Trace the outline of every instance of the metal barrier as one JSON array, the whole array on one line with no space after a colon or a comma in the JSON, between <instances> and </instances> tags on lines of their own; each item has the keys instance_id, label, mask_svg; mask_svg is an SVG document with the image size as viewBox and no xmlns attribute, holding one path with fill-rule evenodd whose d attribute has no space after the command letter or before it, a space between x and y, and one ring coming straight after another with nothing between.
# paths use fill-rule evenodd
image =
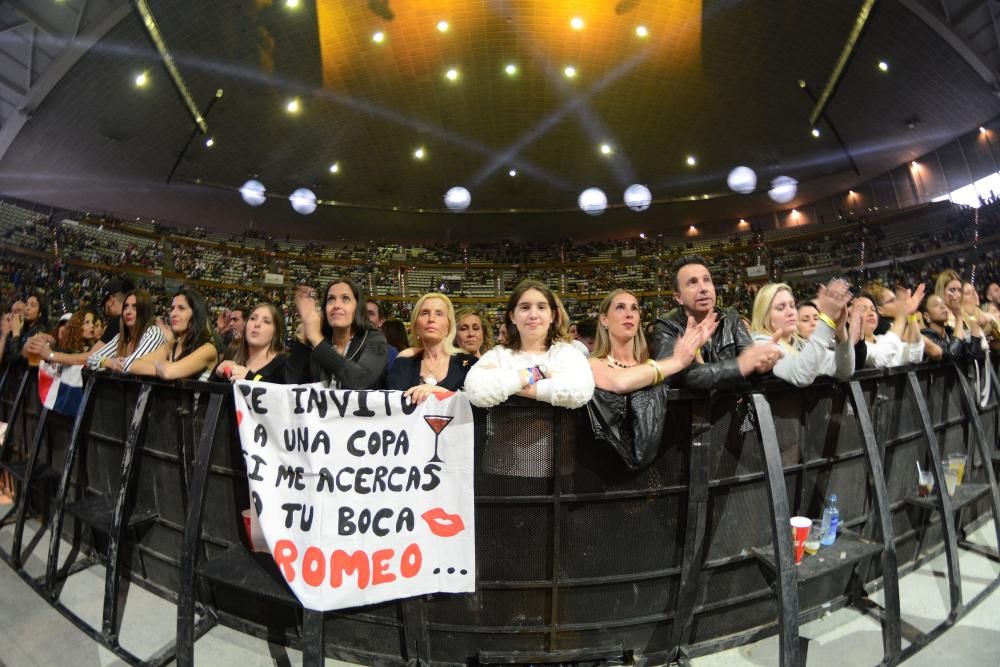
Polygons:
<instances>
[{"instance_id":1,"label":"metal barrier","mask_svg":"<svg viewBox=\"0 0 1000 667\"><path fill-rule=\"evenodd\" d=\"M442 665L595 662L651 665L679 661L779 633L782 665L800 665L799 623L848 604L883 618L884 664L894 664L920 648L1000 585L997 578L973 601L962 600L957 550L977 548L962 537L967 526L992 518L1000 533L1000 504L994 472L1000 411L995 390L983 405L962 367L936 364L860 373L849 383L821 382L804 391L776 382L762 383L753 394L700 396L673 391L662 450L649 467L631 473L609 446L593 440L584 414L519 399L475 414L477 590L472 594L427 596L322 615L301 610L266 557L248 552L240 512L250 504L229 384L141 382L133 378L88 375L87 402L75 424L56 438L14 428L4 447L5 462L35 456L62 475L51 504L42 506L20 481L17 489L36 513L53 514L52 530L108 566L103 626L88 633L131 664L140 660L117 644L119 575L178 603L177 664L192 665L192 647L198 636L217 622L305 650L307 664L329 656L369 665ZM944 550L948 560L951 613L935 631L909 639L902 651L898 577ZM820 516L826 495L839 493L843 532L831 557L793 565L789 515ZM65 614L57 599L61 583L77 569L70 563L57 572L58 549L54 547L44 580L25 578ZM967 453L966 482L952 498L944 491L942 456ZM938 476L934 497L918 498L914 461L918 460ZM11 386L9 379L0 390L0 406L18 412ZM159 664L175 657L172 645L150 660ZM91 528L90 540L81 540L73 518ZM877 587L884 587L884 607L867 597ZM7 561L23 573L16 553Z\"/></svg>"}]
</instances>

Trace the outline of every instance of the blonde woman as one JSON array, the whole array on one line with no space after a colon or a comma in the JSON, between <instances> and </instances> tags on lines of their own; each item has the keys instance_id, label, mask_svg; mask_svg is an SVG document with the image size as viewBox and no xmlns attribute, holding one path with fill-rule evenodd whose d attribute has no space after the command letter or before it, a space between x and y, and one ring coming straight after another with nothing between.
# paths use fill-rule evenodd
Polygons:
<instances>
[{"instance_id":1,"label":"blonde woman","mask_svg":"<svg viewBox=\"0 0 1000 667\"><path fill-rule=\"evenodd\" d=\"M599 308L597 336L594 349L589 360L597 388L619 394L629 393L641 388L657 384L686 368L694 361L697 351L711 336L717 326L716 314L712 313L697 324L689 317L688 326L674 348L671 356L658 360L651 359L641 324L641 311L637 298L628 290L618 288L605 297Z\"/></svg>"},{"instance_id":2,"label":"blonde woman","mask_svg":"<svg viewBox=\"0 0 1000 667\"><path fill-rule=\"evenodd\" d=\"M447 295L431 292L420 297L412 310L410 341L411 347L400 352L389 372L386 385L388 389L403 390L414 404L422 403L433 393L449 393L463 388L468 371L476 363L476 358L459 350L452 342L456 332L455 311L452 303Z\"/></svg>"},{"instance_id":3,"label":"blonde woman","mask_svg":"<svg viewBox=\"0 0 1000 667\"><path fill-rule=\"evenodd\" d=\"M860 336L859 327L855 327L854 339L848 334L846 309L851 293L845 280L833 279L827 286L822 286L813 302L819 312L817 325L808 339L801 338L798 333L798 313L791 287L784 283L769 283L759 290L755 299L750 330L755 341L774 341L784 349L785 354L772 368L776 377L796 386L803 387L812 384L818 376L826 375L841 379L848 379L854 371L854 344Z\"/></svg>"}]
</instances>

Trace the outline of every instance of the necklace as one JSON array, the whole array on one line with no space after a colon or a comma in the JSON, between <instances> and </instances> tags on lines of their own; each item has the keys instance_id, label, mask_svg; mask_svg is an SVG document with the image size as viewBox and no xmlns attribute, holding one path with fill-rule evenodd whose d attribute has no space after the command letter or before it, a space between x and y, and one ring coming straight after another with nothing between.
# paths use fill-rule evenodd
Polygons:
<instances>
[{"instance_id":1,"label":"necklace","mask_svg":"<svg viewBox=\"0 0 1000 667\"><path fill-rule=\"evenodd\" d=\"M444 360L445 364L450 363L450 358L439 359L434 361L429 360L426 356L421 360L421 369L420 378L422 383L433 386L437 385L439 381L434 372L434 366L436 365L440 369ZM424 372L424 367L428 368L425 374Z\"/></svg>"},{"instance_id":2,"label":"necklace","mask_svg":"<svg viewBox=\"0 0 1000 667\"><path fill-rule=\"evenodd\" d=\"M613 357L609 355L607 359L610 363L612 365L619 368L629 368L636 367L637 363L628 364L622 363L618 361Z\"/></svg>"}]
</instances>

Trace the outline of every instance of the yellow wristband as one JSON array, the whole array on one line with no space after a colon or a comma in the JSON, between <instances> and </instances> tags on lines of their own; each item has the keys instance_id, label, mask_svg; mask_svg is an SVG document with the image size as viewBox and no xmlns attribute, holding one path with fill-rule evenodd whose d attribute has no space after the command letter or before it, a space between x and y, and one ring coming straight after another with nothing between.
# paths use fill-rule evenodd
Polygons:
<instances>
[{"instance_id":1,"label":"yellow wristband","mask_svg":"<svg viewBox=\"0 0 1000 667\"><path fill-rule=\"evenodd\" d=\"M908 316L909 321L913 323L918 323L919 321L919 314L917 313L913 313Z\"/></svg>"},{"instance_id":2,"label":"yellow wristband","mask_svg":"<svg viewBox=\"0 0 1000 667\"><path fill-rule=\"evenodd\" d=\"M817 317L831 328L831 329L836 330L837 328L836 324L830 317L823 313L819 313Z\"/></svg>"}]
</instances>

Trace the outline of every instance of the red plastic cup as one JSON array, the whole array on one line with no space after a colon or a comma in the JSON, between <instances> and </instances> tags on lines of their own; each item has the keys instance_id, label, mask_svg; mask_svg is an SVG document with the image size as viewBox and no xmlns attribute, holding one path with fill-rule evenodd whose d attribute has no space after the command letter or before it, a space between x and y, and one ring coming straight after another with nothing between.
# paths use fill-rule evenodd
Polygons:
<instances>
[{"instance_id":1,"label":"red plastic cup","mask_svg":"<svg viewBox=\"0 0 1000 667\"><path fill-rule=\"evenodd\" d=\"M795 516L790 519L792 529L794 548L794 557L796 565L800 564L802 560L805 546L805 542L808 536L812 523L811 518L800 516Z\"/></svg>"},{"instance_id":2,"label":"red plastic cup","mask_svg":"<svg viewBox=\"0 0 1000 667\"><path fill-rule=\"evenodd\" d=\"M251 551L255 551L252 534L250 509L246 509L241 512L243 520L248 545Z\"/></svg>"}]
</instances>

